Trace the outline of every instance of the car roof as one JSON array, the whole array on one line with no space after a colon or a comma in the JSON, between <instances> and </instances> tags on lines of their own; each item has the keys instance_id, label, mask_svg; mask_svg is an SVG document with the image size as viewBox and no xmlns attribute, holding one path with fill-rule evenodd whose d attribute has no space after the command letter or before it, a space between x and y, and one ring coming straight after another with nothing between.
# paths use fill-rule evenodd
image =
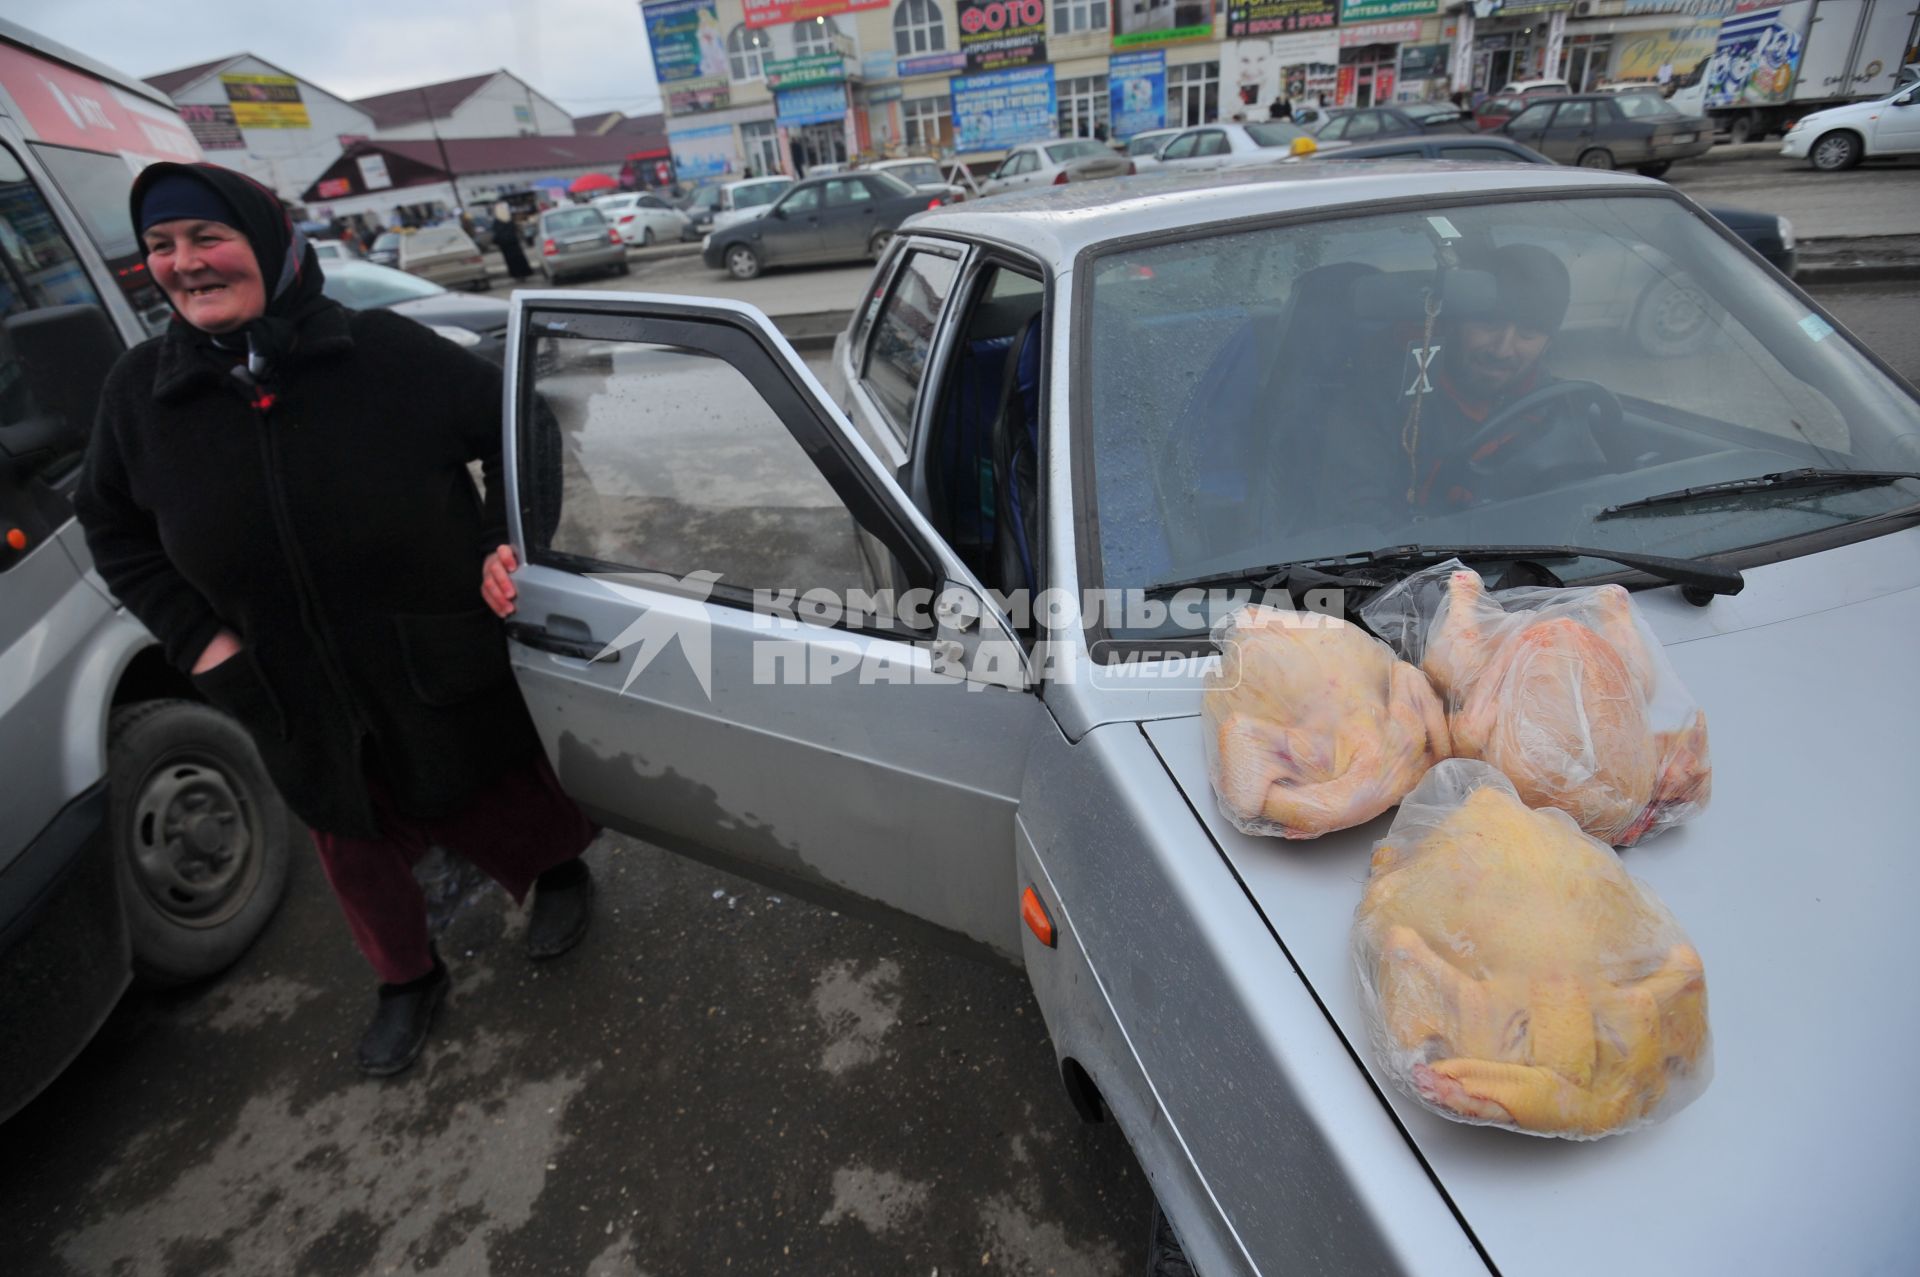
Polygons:
<instances>
[{"instance_id":1,"label":"car roof","mask_svg":"<svg viewBox=\"0 0 1920 1277\"><path fill-rule=\"evenodd\" d=\"M797 180L783 174L773 174L765 176L735 180L721 184L721 190L730 191L743 187L770 182L793 182Z\"/></svg>"},{"instance_id":2,"label":"car roof","mask_svg":"<svg viewBox=\"0 0 1920 1277\"><path fill-rule=\"evenodd\" d=\"M1148 174L985 197L918 213L903 224L902 232L945 235L1017 246L1058 270L1066 270L1083 249L1119 239L1257 218L1338 208L1363 213L1378 201L1482 195L1623 192L1672 192L1653 179L1606 171L1502 162L1438 164L1427 161L1387 161L1366 165L1335 165L1283 160L1224 171L1194 173L1157 169Z\"/></svg>"}]
</instances>

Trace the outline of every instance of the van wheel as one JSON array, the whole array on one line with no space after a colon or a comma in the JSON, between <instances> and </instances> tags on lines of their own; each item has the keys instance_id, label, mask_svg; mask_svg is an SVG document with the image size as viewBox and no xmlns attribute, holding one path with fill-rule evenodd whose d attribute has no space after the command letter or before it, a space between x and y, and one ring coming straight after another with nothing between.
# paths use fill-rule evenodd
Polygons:
<instances>
[{"instance_id":1,"label":"van wheel","mask_svg":"<svg viewBox=\"0 0 1920 1277\"><path fill-rule=\"evenodd\" d=\"M1578 158L1578 166L1603 170L1610 170L1615 167L1614 160L1610 152L1603 148L1595 148L1582 153Z\"/></svg>"},{"instance_id":2,"label":"van wheel","mask_svg":"<svg viewBox=\"0 0 1920 1277\"><path fill-rule=\"evenodd\" d=\"M1729 143L1733 145L1741 145L1751 140L1754 131L1752 117L1745 114L1734 116L1728 127Z\"/></svg>"},{"instance_id":3,"label":"van wheel","mask_svg":"<svg viewBox=\"0 0 1920 1277\"><path fill-rule=\"evenodd\" d=\"M726 250L724 261L728 273L738 280L750 280L759 276L762 270L762 263L757 253L750 247L744 244L736 244Z\"/></svg>"},{"instance_id":4,"label":"van wheel","mask_svg":"<svg viewBox=\"0 0 1920 1277\"><path fill-rule=\"evenodd\" d=\"M1862 149L1859 138L1853 133L1835 130L1818 139L1810 149L1809 158L1812 167L1820 171L1833 172L1852 168L1861 161Z\"/></svg>"},{"instance_id":5,"label":"van wheel","mask_svg":"<svg viewBox=\"0 0 1920 1277\"><path fill-rule=\"evenodd\" d=\"M113 713L109 729L110 831L119 871L136 975L151 986L170 986L211 976L235 962L266 926L286 892L290 867L289 818L249 736L232 719L208 706L181 700L158 700L125 707Z\"/></svg>"},{"instance_id":6,"label":"van wheel","mask_svg":"<svg viewBox=\"0 0 1920 1277\"><path fill-rule=\"evenodd\" d=\"M1195 1277L1195 1272L1169 1222L1156 1201L1153 1211L1146 1270L1147 1277Z\"/></svg>"}]
</instances>

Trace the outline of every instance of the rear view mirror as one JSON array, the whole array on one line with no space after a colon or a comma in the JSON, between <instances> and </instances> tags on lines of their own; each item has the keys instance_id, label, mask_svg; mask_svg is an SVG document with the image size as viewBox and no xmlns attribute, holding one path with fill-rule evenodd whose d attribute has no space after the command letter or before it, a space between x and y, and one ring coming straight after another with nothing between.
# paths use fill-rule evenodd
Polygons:
<instances>
[{"instance_id":1,"label":"rear view mirror","mask_svg":"<svg viewBox=\"0 0 1920 1277\"><path fill-rule=\"evenodd\" d=\"M6 317L0 327L17 363L33 412L25 418L0 427L0 466L20 474L37 473L84 450L98 407L101 390L108 372L124 348L104 310L92 304L71 304L37 309Z\"/></svg>"}]
</instances>

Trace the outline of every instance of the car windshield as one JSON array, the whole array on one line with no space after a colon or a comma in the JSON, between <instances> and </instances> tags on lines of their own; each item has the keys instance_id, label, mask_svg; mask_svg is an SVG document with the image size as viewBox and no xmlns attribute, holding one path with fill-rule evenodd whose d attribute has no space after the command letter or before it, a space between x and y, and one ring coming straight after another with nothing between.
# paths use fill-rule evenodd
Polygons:
<instances>
[{"instance_id":1,"label":"car windshield","mask_svg":"<svg viewBox=\"0 0 1920 1277\"><path fill-rule=\"evenodd\" d=\"M1126 153L1130 156L1138 156L1146 154L1156 154L1163 145L1173 137L1172 132L1136 136L1128 142Z\"/></svg>"},{"instance_id":2,"label":"car windshield","mask_svg":"<svg viewBox=\"0 0 1920 1277\"><path fill-rule=\"evenodd\" d=\"M384 252L397 251L401 237L397 233L389 231L378 235L372 245L372 251L379 251Z\"/></svg>"},{"instance_id":3,"label":"car windshield","mask_svg":"<svg viewBox=\"0 0 1920 1277\"><path fill-rule=\"evenodd\" d=\"M368 309L389 306L405 301L440 295L448 290L413 275L367 263L329 262L322 265L323 291L326 296L352 309Z\"/></svg>"},{"instance_id":4,"label":"car windshield","mask_svg":"<svg viewBox=\"0 0 1920 1277\"><path fill-rule=\"evenodd\" d=\"M1423 121L1431 121L1443 118L1458 118L1460 114L1459 110L1452 106L1436 103L1402 103L1397 108L1411 118Z\"/></svg>"},{"instance_id":5,"label":"car windshield","mask_svg":"<svg viewBox=\"0 0 1920 1277\"><path fill-rule=\"evenodd\" d=\"M781 180L744 186L733 190L731 197L733 208L737 210L764 206L771 203L793 185L792 180Z\"/></svg>"},{"instance_id":6,"label":"car windshield","mask_svg":"<svg viewBox=\"0 0 1920 1277\"><path fill-rule=\"evenodd\" d=\"M695 210L709 211L716 206L721 194L720 188L716 186L702 187L695 193L689 203L688 208Z\"/></svg>"},{"instance_id":7,"label":"car windshield","mask_svg":"<svg viewBox=\"0 0 1920 1277\"><path fill-rule=\"evenodd\" d=\"M1082 491L1092 585L1119 589L1402 544L1570 544L1689 557L1773 543L1920 506L1920 483L1750 493L1603 516L1607 507L1676 489L1798 468L1920 470L1920 403L1796 295L1674 198L1655 195L1520 200L1336 218L1117 249L1094 260L1075 338L1072 437L1088 449L1093 483ZM1592 559L1555 569L1576 580L1618 570Z\"/></svg>"},{"instance_id":8,"label":"car windshield","mask_svg":"<svg viewBox=\"0 0 1920 1277\"><path fill-rule=\"evenodd\" d=\"M1636 119L1665 118L1679 118L1681 113L1666 100L1652 93L1619 94L1614 100L1617 107L1626 117Z\"/></svg>"},{"instance_id":9,"label":"car windshield","mask_svg":"<svg viewBox=\"0 0 1920 1277\"><path fill-rule=\"evenodd\" d=\"M1245 130L1258 146L1265 148L1290 146L1293 141L1299 138L1310 136L1306 131L1289 124L1277 122L1250 124Z\"/></svg>"},{"instance_id":10,"label":"car windshield","mask_svg":"<svg viewBox=\"0 0 1920 1277\"><path fill-rule=\"evenodd\" d=\"M598 229L604 225L603 219L597 211L589 208L578 208L553 212L547 215L546 227L549 232L561 232Z\"/></svg>"},{"instance_id":11,"label":"car windshield","mask_svg":"<svg viewBox=\"0 0 1920 1277\"><path fill-rule=\"evenodd\" d=\"M1075 140L1046 146L1043 148L1050 161L1060 163L1079 158L1112 155L1111 150L1100 143L1089 140Z\"/></svg>"},{"instance_id":12,"label":"car windshield","mask_svg":"<svg viewBox=\"0 0 1920 1277\"><path fill-rule=\"evenodd\" d=\"M896 166L884 171L913 185L938 185L944 182L938 167L929 162Z\"/></svg>"}]
</instances>

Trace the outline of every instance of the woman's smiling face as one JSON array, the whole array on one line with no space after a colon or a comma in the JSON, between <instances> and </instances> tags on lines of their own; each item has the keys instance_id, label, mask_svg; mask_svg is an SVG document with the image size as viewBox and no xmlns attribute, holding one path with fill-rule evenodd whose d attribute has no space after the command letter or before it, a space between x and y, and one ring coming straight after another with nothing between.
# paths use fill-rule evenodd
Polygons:
<instances>
[{"instance_id":1,"label":"woman's smiling face","mask_svg":"<svg viewBox=\"0 0 1920 1277\"><path fill-rule=\"evenodd\" d=\"M195 327L210 333L228 333L265 314L268 299L262 275L250 244L238 230L223 223L196 219L180 219L152 224L142 235L151 276L183 317Z\"/></svg>"}]
</instances>

